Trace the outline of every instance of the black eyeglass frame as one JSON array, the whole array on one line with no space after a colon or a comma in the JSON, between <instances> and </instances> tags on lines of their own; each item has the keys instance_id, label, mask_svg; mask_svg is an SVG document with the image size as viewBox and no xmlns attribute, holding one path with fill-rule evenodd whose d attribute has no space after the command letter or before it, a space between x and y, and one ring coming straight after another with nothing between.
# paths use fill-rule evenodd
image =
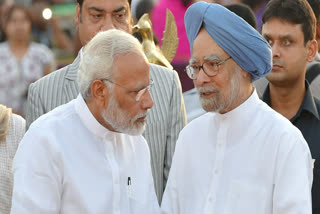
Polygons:
<instances>
[{"instance_id":1,"label":"black eyeglass frame","mask_svg":"<svg viewBox=\"0 0 320 214\"><path fill-rule=\"evenodd\" d=\"M229 57L223 60L218 62L208 61L203 62L201 66L197 66L197 68L198 72L196 76L194 70L193 66L191 65L186 66L185 71L190 79L195 80L196 80L198 75L199 75L201 68L207 76L211 77L216 76L219 72L219 66L224 63L228 60L232 58L230 55ZM205 70L203 65L207 63L213 63L214 65L217 69L216 69L214 74L208 74ZM194 77L195 76L197 77Z\"/></svg>"}]
</instances>

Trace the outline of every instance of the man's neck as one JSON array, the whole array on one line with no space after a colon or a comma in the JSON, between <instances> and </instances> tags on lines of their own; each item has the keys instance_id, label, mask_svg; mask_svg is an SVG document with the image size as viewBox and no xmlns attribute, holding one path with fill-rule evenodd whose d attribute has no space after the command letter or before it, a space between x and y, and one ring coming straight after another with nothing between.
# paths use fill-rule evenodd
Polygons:
<instances>
[{"instance_id":1,"label":"man's neck","mask_svg":"<svg viewBox=\"0 0 320 214\"><path fill-rule=\"evenodd\" d=\"M269 84L270 96L270 103L272 108L276 111L281 114L289 120L295 116L299 109L303 101L306 92L305 83L304 81L300 81L292 86L293 87L285 87L273 85L272 83Z\"/></svg>"}]
</instances>

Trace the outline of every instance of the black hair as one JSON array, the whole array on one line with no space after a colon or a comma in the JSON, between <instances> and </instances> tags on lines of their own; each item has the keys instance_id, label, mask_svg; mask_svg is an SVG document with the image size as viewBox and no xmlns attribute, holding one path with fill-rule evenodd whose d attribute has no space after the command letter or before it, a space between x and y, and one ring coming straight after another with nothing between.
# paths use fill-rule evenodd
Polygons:
<instances>
[{"instance_id":1,"label":"black hair","mask_svg":"<svg viewBox=\"0 0 320 214\"><path fill-rule=\"evenodd\" d=\"M252 10L249 6L239 3L241 4L235 4L227 5L226 8L233 12L242 18L249 24L254 28L257 29L257 22L254 14Z\"/></svg>"},{"instance_id":2,"label":"black hair","mask_svg":"<svg viewBox=\"0 0 320 214\"><path fill-rule=\"evenodd\" d=\"M85 0L77 0L78 5L79 3L80 8L82 8L83 2ZM130 5L131 5L131 1L133 0L128 0L129 4Z\"/></svg>"},{"instance_id":3,"label":"black hair","mask_svg":"<svg viewBox=\"0 0 320 214\"><path fill-rule=\"evenodd\" d=\"M314 14L307 0L271 0L267 5L262 18L262 23L264 24L273 18L277 18L282 20L288 22L295 24L301 24L302 28L302 31L304 35L304 41L305 45L308 41L315 39L316 29L316 19Z\"/></svg>"},{"instance_id":4,"label":"black hair","mask_svg":"<svg viewBox=\"0 0 320 214\"><path fill-rule=\"evenodd\" d=\"M135 13L136 19L138 20L146 13L150 13L154 5L154 3L152 1L148 0L144 0L140 1L137 5Z\"/></svg>"}]
</instances>

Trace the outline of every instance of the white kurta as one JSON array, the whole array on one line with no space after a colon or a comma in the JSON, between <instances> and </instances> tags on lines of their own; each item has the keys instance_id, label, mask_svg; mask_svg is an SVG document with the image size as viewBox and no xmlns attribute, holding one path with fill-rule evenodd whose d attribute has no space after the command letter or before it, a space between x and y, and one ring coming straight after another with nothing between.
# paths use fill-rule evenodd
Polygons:
<instances>
[{"instance_id":1,"label":"white kurta","mask_svg":"<svg viewBox=\"0 0 320 214\"><path fill-rule=\"evenodd\" d=\"M14 160L14 188L11 214L121 214L160 213L160 209L156 198L151 171L149 150L146 142L142 136L131 136L120 133L111 132L98 123L89 110L80 94L76 99L51 111L33 123L20 144Z\"/></svg>"},{"instance_id":2,"label":"white kurta","mask_svg":"<svg viewBox=\"0 0 320 214\"><path fill-rule=\"evenodd\" d=\"M194 120L181 131L177 144L167 185L162 202L162 209L164 214L311 214L312 161L308 146L299 130L292 125L289 121L273 110L260 100L255 91L245 102L235 109L225 114L208 113Z\"/></svg>"}]
</instances>

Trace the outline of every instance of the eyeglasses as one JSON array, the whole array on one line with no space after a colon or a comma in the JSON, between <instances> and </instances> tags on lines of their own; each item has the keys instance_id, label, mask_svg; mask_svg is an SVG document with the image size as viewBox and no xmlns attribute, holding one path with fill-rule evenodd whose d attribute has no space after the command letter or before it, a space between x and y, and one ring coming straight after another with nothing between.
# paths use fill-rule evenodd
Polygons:
<instances>
[{"instance_id":1,"label":"eyeglasses","mask_svg":"<svg viewBox=\"0 0 320 214\"><path fill-rule=\"evenodd\" d=\"M136 97L135 99L137 102L140 101L141 98L148 89L149 93L151 89L153 85L153 83L154 83L152 79L150 79L150 82L148 86L142 89L137 91L129 89L114 82L108 79L100 79L103 81L107 81L120 87L125 89L129 91L129 92L136 93Z\"/></svg>"},{"instance_id":2,"label":"eyeglasses","mask_svg":"<svg viewBox=\"0 0 320 214\"><path fill-rule=\"evenodd\" d=\"M205 61L201 66L197 65L188 65L185 69L190 79L195 80L197 79L201 69L202 69L207 76L211 77L216 76L219 72L219 66L228 60L232 58L231 57L230 55L228 58L219 62L213 61Z\"/></svg>"}]
</instances>

